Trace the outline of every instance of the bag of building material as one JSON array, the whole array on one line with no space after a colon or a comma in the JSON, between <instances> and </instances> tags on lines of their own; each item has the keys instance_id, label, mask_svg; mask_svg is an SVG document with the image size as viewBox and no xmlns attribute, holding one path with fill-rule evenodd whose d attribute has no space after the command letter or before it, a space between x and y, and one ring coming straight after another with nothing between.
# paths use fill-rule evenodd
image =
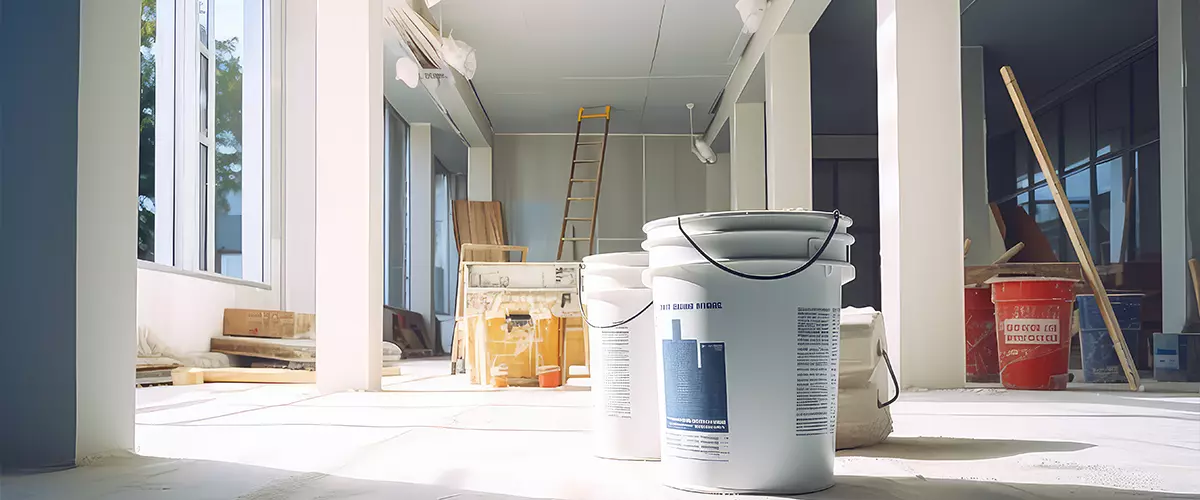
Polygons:
<instances>
[{"instance_id":1,"label":"bag of building material","mask_svg":"<svg viewBox=\"0 0 1200 500\"><path fill-rule=\"evenodd\" d=\"M889 377L887 364L882 362L882 354L887 351L882 314L871 308L846 308L841 311L841 325L836 446L838 450L870 446L883 441L892 431L892 421L889 408L880 405L890 399Z\"/></svg>"}]
</instances>

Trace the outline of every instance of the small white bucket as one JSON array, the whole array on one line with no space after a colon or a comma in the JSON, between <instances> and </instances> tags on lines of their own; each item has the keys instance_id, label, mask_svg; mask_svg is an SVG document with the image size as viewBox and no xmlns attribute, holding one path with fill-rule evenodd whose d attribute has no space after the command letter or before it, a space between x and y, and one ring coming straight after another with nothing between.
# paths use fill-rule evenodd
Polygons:
<instances>
[{"instance_id":1,"label":"small white bucket","mask_svg":"<svg viewBox=\"0 0 1200 500\"><path fill-rule=\"evenodd\" d=\"M646 309L652 300L652 292L641 283L641 275L648 263L648 255L644 252L592 255L583 259L583 294L581 299L587 307L593 402L593 437L596 455L603 458L635 460L658 460L660 455L658 387L655 383L656 360L652 310Z\"/></svg>"},{"instance_id":2,"label":"small white bucket","mask_svg":"<svg viewBox=\"0 0 1200 500\"><path fill-rule=\"evenodd\" d=\"M841 286L853 278L853 267L846 261L852 237L839 235L851 221L843 217L824 252L803 271L781 279L753 280L716 267L691 247L692 256L672 243L679 232L675 217L646 224L652 264L642 279L653 286L659 379L662 388L662 456L665 484L680 489L716 493L803 494L832 487L837 403ZM682 217L684 231L716 234L704 239L714 250L692 237L705 253L734 272L757 276L779 275L801 267L818 255L806 243L813 230L829 238L834 214L803 212L733 212ZM797 233L777 238L798 243L788 258L761 258L776 251L771 242L759 240L756 246L746 244L764 231Z\"/></svg>"}]
</instances>

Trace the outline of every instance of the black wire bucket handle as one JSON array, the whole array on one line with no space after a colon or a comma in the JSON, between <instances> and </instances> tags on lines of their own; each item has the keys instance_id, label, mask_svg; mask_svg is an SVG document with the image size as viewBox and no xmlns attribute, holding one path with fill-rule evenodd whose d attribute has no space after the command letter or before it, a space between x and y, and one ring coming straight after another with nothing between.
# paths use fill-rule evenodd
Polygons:
<instances>
[{"instance_id":1,"label":"black wire bucket handle","mask_svg":"<svg viewBox=\"0 0 1200 500\"><path fill-rule=\"evenodd\" d=\"M883 358L887 367L892 383L895 389L895 395L886 402L879 402L877 398L877 408L880 409L888 407L896 401L900 394L900 387L895 373L887 353L883 346L883 342L880 342L877 347L878 352Z\"/></svg>"},{"instance_id":2,"label":"black wire bucket handle","mask_svg":"<svg viewBox=\"0 0 1200 500\"><path fill-rule=\"evenodd\" d=\"M592 328L601 329L617 328L633 321L649 310L654 303L653 300L631 317L614 323L610 325L595 325L591 323L587 316L586 309L582 303L583 291L582 287L583 277L583 271L587 265L580 263L580 276L577 284L577 288L581 303L580 308L581 312L581 316L585 323Z\"/></svg>"},{"instance_id":3,"label":"black wire bucket handle","mask_svg":"<svg viewBox=\"0 0 1200 500\"><path fill-rule=\"evenodd\" d=\"M755 275L744 273L728 267L718 262L700 248L690 235L686 233L682 225L682 217L677 217L677 223L679 230L689 243L704 259L717 268L732 275L745 279L761 281L770 281L788 278L804 271L819 260L830 243L838 228L841 216L840 211L834 210L832 214L834 218L833 223L823 243L815 254L811 256L807 262L795 269L781 274L771 275Z\"/></svg>"}]
</instances>

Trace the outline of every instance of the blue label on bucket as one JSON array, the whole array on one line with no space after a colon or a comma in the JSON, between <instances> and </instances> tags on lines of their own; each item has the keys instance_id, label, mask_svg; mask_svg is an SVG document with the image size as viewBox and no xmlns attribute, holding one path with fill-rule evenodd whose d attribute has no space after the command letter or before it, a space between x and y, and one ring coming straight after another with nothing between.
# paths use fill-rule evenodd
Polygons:
<instances>
[{"instance_id":1,"label":"blue label on bucket","mask_svg":"<svg viewBox=\"0 0 1200 500\"><path fill-rule=\"evenodd\" d=\"M663 355L666 425L667 429L712 433L728 433L728 413L726 375L725 346L724 342L700 342L694 339L682 339L681 320L672 319L672 339L663 340Z\"/></svg>"}]
</instances>

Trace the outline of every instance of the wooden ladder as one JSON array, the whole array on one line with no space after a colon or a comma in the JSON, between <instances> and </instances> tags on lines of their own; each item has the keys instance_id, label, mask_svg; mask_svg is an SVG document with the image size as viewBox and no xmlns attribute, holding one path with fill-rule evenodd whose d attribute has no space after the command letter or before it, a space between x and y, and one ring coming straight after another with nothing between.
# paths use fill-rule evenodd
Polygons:
<instances>
[{"instance_id":1,"label":"wooden ladder","mask_svg":"<svg viewBox=\"0 0 1200 500\"><path fill-rule=\"evenodd\" d=\"M611 116L611 106L603 106L604 113L585 114L586 107L579 108L577 119L577 127L571 163L571 167L556 260L561 261L565 244L569 242L573 244L584 241L588 243L587 249L583 255L576 256L575 260L580 260L595 249L595 232L605 154ZM604 119L604 131L599 141L581 142L582 122L588 119ZM571 217L572 203L591 203L591 217ZM598 158L584 159L580 157L580 146L599 146ZM595 164L594 176L577 178L580 164ZM584 224L587 223L587 237L576 237L573 230ZM583 184L594 184L589 197L587 192L577 193L576 186ZM573 229L568 237L568 228Z\"/></svg>"}]
</instances>

